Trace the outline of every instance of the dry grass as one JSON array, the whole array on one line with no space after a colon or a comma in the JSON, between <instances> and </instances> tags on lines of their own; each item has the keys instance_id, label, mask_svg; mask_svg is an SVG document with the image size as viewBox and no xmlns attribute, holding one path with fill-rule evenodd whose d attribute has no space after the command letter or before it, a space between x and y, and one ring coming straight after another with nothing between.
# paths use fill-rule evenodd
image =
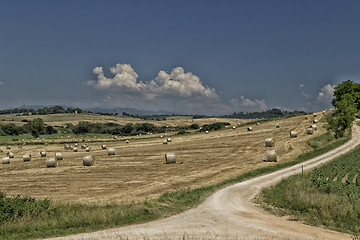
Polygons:
<instances>
[{"instance_id":1,"label":"dry grass","mask_svg":"<svg viewBox=\"0 0 360 240\"><path fill-rule=\"evenodd\" d=\"M271 148L276 150L279 162L287 161L308 150L307 141L313 137L325 132L320 123L317 132L313 135L306 135L306 129L312 124L313 116L306 120L304 115L278 121L282 128L275 128L273 122L266 122L256 126L252 132L248 132L246 127L239 127L235 130L229 129L221 131L181 136L172 136L172 142L166 145L162 144L163 138L153 138L133 140L128 144L123 141L106 143L108 147L114 147L116 151L116 156L107 156L107 150L101 150L101 143L89 143L91 153L96 159L95 166L85 167L81 164L83 156L88 155L83 148L77 152L63 149L63 145L53 144L46 146L32 145L21 148L13 147L15 156L10 165L0 165L0 172L1 190L8 195L17 194L41 198L49 198L54 201L87 203L92 204L103 204L136 201L156 197L165 192L187 187L193 187L206 186L239 175L252 169L277 164L275 163L263 162L266 158L265 152L270 148L265 147L264 140L269 137L273 137L277 144ZM54 157L56 152L63 152L64 160L58 161L58 168L46 168L45 158L41 158L39 153L41 149L45 149L48 157ZM177 164L165 164L165 152L175 152ZM22 162L23 153L31 153L33 159L29 162ZM290 138L288 133L293 130L298 132L298 138ZM176 124L190 124L183 119L178 120L169 120ZM224 119L210 120L205 121L229 121ZM233 120L232 124L242 122L238 120ZM205 119L199 119L203 125ZM0 154L2 158L6 152Z\"/></svg>"}]
</instances>

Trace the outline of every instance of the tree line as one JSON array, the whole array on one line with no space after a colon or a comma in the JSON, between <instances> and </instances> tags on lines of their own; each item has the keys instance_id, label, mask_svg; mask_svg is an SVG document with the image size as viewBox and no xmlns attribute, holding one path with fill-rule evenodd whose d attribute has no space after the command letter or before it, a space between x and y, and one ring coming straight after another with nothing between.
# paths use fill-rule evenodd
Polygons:
<instances>
[{"instance_id":1,"label":"tree line","mask_svg":"<svg viewBox=\"0 0 360 240\"><path fill-rule=\"evenodd\" d=\"M332 103L335 109L327 118L328 123L327 128L335 133L335 137L338 138L343 136L346 129L350 127L352 123L355 119L355 115L360 109L360 84L354 82L350 80L347 80L335 87L334 94L332 101Z\"/></svg>"}]
</instances>

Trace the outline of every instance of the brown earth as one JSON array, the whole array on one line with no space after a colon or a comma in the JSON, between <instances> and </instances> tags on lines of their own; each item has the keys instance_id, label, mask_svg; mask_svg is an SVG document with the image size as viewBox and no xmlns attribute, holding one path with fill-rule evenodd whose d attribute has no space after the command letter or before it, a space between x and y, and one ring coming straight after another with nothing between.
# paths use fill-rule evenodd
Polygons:
<instances>
[{"instance_id":1,"label":"brown earth","mask_svg":"<svg viewBox=\"0 0 360 240\"><path fill-rule=\"evenodd\" d=\"M197 207L181 214L157 221L148 223L112 229L91 233L87 233L64 237L56 238L57 240L66 239L78 240L83 239L279 239L283 240L288 239L324 239L328 240L351 239L357 239L346 234L320 228L305 225L299 222L289 220L285 217L277 217L266 212L253 203L253 199L259 193L261 189L277 183L282 179L301 172L302 167L306 170L310 170L335 158L356 147L360 141L360 126L354 125L351 140L345 144L327 153L297 165L229 186L213 194Z\"/></svg>"},{"instance_id":2,"label":"brown earth","mask_svg":"<svg viewBox=\"0 0 360 240\"><path fill-rule=\"evenodd\" d=\"M157 137L135 140L131 140L128 145L123 141L105 143L109 147L115 147L116 156L107 156L107 150L101 150L101 143L90 143L91 152L87 153L80 147L83 143L79 141L79 152L64 150L63 145L51 144L47 146L37 145L25 146L21 149L14 145L12 150L15 156L9 165L0 164L0 190L9 195L23 195L41 198L49 198L55 201L95 204L113 203L151 198L158 196L164 192L182 188L203 186L236 176L252 169L275 164L270 162L265 162L267 149L275 149L280 162L287 161L308 150L307 140L326 131L320 125L315 135L306 135L306 129L312 124L313 116L306 120L304 115L295 117L263 123L258 126L254 125L252 132L248 132L246 127L241 127L213 132L179 136L171 136L172 141L166 145L162 144L164 138ZM56 152L63 152L64 160L58 162L58 168L46 168L45 159L54 156ZM95 166L87 167L82 166L82 157L90 154L96 157ZM168 152L175 152L177 164L164 164L165 160L164 154ZM275 147L265 147L265 139L271 137L275 139ZM22 162L22 156L28 153L32 154L32 160L28 162ZM298 138L290 138L289 131L298 131ZM41 157L39 152L43 149L47 151L47 157ZM281 128L275 128L276 123L280 124ZM0 156L5 156L6 150Z\"/></svg>"}]
</instances>

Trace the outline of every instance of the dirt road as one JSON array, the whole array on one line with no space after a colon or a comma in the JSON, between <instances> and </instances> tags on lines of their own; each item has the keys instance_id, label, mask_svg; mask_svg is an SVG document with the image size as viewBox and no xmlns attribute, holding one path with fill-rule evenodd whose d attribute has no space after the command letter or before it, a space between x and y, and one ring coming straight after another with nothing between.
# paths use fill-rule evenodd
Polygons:
<instances>
[{"instance_id":1,"label":"dirt road","mask_svg":"<svg viewBox=\"0 0 360 240\"><path fill-rule=\"evenodd\" d=\"M268 187L293 174L301 172L301 167L303 164L305 170L309 170L334 158L356 147L360 141L360 127L354 124L353 131L353 137L348 143L330 152L301 164L269 174L262 176L227 187L215 193L204 202L196 208L172 217L144 224L130 226L101 231L70 236L56 239L184 239L207 239L335 239L351 239L351 236L336 232L319 228L308 226L298 222L291 221L271 215L258 207L252 201L262 188Z\"/></svg>"}]
</instances>

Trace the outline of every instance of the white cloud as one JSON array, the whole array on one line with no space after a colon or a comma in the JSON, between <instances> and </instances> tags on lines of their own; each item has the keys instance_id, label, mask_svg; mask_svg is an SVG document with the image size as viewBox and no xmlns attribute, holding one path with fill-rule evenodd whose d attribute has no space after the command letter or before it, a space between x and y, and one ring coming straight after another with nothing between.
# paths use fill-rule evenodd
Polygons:
<instances>
[{"instance_id":1,"label":"white cloud","mask_svg":"<svg viewBox=\"0 0 360 240\"><path fill-rule=\"evenodd\" d=\"M332 85L328 84L323 87L322 87L320 92L318 93L317 100L318 105L319 105L324 108L328 108L331 107L331 101L333 97L335 86L336 85Z\"/></svg>"},{"instance_id":2,"label":"white cloud","mask_svg":"<svg viewBox=\"0 0 360 240\"><path fill-rule=\"evenodd\" d=\"M299 84L300 89L301 88L304 88L306 86L303 84Z\"/></svg>"},{"instance_id":3,"label":"white cloud","mask_svg":"<svg viewBox=\"0 0 360 240\"><path fill-rule=\"evenodd\" d=\"M5 83L0 81L0 86L3 85L5 85L3 84Z\"/></svg>"},{"instance_id":4,"label":"white cloud","mask_svg":"<svg viewBox=\"0 0 360 240\"><path fill-rule=\"evenodd\" d=\"M169 73L164 71L160 71L155 79L149 82L138 81L138 75L132 67L128 64L116 64L116 66L109 68L114 77L110 78L105 77L102 67L95 67L92 72L97 75L97 81L88 81L87 85L92 86L96 89L101 90L106 90L112 92L118 92L127 91L138 92L146 99L151 100L168 96L174 97L187 98L185 97L201 96L205 98L215 98L219 96L215 93L215 89L206 87L201 82L199 77L189 72L185 72L182 67L176 67Z\"/></svg>"},{"instance_id":5,"label":"white cloud","mask_svg":"<svg viewBox=\"0 0 360 240\"><path fill-rule=\"evenodd\" d=\"M262 100L256 99L252 100L243 96L242 96L238 99L231 99L231 101L230 101L232 105L236 111L248 112L261 111L268 109L267 105L265 101L266 100Z\"/></svg>"}]
</instances>

